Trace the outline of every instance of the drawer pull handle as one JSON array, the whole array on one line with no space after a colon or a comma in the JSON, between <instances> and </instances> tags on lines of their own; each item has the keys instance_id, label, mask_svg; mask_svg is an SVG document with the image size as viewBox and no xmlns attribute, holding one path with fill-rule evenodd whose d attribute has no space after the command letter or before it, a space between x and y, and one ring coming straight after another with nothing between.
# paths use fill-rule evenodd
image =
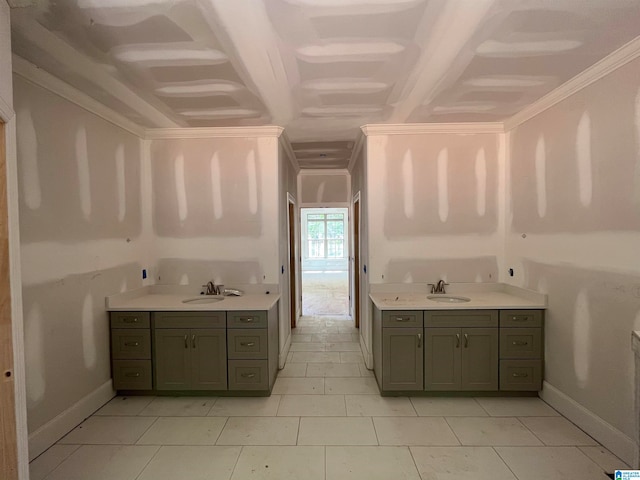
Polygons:
<instances>
[{"instance_id":1,"label":"drawer pull handle","mask_svg":"<svg viewBox=\"0 0 640 480\"><path fill-rule=\"evenodd\" d=\"M468 338L468 334L465 333L464 336L465 343L464 344L464 348L468 348L469 339Z\"/></svg>"},{"instance_id":2,"label":"drawer pull handle","mask_svg":"<svg viewBox=\"0 0 640 480\"><path fill-rule=\"evenodd\" d=\"M255 342L241 342L240 345L243 346L251 347L255 346Z\"/></svg>"},{"instance_id":3,"label":"drawer pull handle","mask_svg":"<svg viewBox=\"0 0 640 480\"><path fill-rule=\"evenodd\" d=\"M137 373L129 373L125 374L126 377L133 378L137 378L141 376L140 373L136 372Z\"/></svg>"},{"instance_id":4,"label":"drawer pull handle","mask_svg":"<svg viewBox=\"0 0 640 480\"><path fill-rule=\"evenodd\" d=\"M185 334L184 337L184 348L187 349L188 347L188 335Z\"/></svg>"},{"instance_id":5,"label":"drawer pull handle","mask_svg":"<svg viewBox=\"0 0 640 480\"><path fill-rule=\"evenodd\" d=\"M247 378L253 378L257 375L254 373L245 373L240 375L242 376L240 377Z\"/></svg>"},{"instance_id":6,"label":"drawer pull handle","mask_svg":"<svg viewBox=\"0 0 640 480\"><path fill-rule=\"evenodd\" d=\"M460 334L456 334L456 348L459 348L460 346Z\"/></svg>"},{"instance_id":7,"label":"drawer pull handle","mask_svg":"<svg viewBox=\"0 0 640 480\"><path fill-rule=\"evenodd\" d=\"M410 321L410 317L396 317L395 320L399 322L408 322Z\"/></svg>"},{"instance_id":8,"label":"drawer pull handle","mask_svg":"<svg viewBox=\"0 0 640 480\"><path fill-rule=\"evenodd\" d=\"M526 341L514 341L511 343L515 346L524 346L528 345L528 342Z\"/></svg>"},{"instance_id":9,"label":"drawer pull handle","mask_svg":"<svg viewBox=\"0 0 640 480\"><path fill-rule=\"evenodd\" d=\"M513 373L512 376L514 378L524 378L528 377L528 374L526 373Z\"/></svg>"},{"instance_id":10,"label":"drawer pull handle","mask_svg":"<svg viewBox=\"0 0 640 480\"><path fill-rule=\"evenodd\" d=\"M529 317L527 316L521 316L519 317L515 316L511 318L513 319L511 320L516 321L528 321Z\"/></svg>"},{"instance_id":11,"label":"drawer pull handle","mask_svg":"<svg viewBox=\"0 0 640 480\"><path fill-rule=\"evenodd\" d=\"M124 318L123 321L125 323L136 323L138 322L138 318L136 317L132 317L134 318Z\"/></svg>"},{"instance_id":12,"label":"drawer pull handle","mask_svg":"<svg viewBox=\"0 0 640 480\"><path fill-rule=\"evenodd\" d=\"M245 323L253 323L254 319L253 317L247 317L245 318L240 318L239 321Z\"/></svg>"},{"instance_id":13,"label":"drawer pull handle","mask_svg":"<svg viewBox=\"0 0 640 480\"><path fill-rule=\"evenodd\" d=\"M417 334L418 342L417 348L421 348L422 346L422 334Z\"/></svg>"},{"instance_id":14,"label":"drawer pull handle","mask_svg":"<svg viewBox=\"0 0 640 480\"><path fill-rule=\"evenodd\" d=\"M130 347L138 347L140 345L139 342L125 342L125 346Z\"/></svg>"},{"instance_id":15,"label":"drawer pull handle","mask_svg":"<svg viewBox=\"0 0 640 480\"><path fill-rule=\"evenodd\" d=\"M195 349L196 347L196 335L194 335L196 334L192 335L192 348Z\"/></svg>"}]
</instances>

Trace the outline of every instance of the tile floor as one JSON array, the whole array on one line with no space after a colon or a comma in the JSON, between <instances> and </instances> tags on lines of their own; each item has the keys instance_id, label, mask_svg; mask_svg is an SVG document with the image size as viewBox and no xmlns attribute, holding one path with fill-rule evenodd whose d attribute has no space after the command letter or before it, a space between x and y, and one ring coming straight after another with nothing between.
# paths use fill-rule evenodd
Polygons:
<instances>
[{"instance_id":1,"label":"tile floor","mask_svg":"<svg viewBox=\"0 0 640 480\"><path fill-rule=\"evenodd\" d=\"M404 480L551 480L572 478L607 480L605 473L627 466L538 398L485 398L381 397L371 372L365 369L355 330L347 318L303 316L295 333L287 364L279 374L272 396L259 398L199 397L116 397L30 464L32 480L240 480L249 479L360 480L395 479Z\"/></svg>"}]
</instances>

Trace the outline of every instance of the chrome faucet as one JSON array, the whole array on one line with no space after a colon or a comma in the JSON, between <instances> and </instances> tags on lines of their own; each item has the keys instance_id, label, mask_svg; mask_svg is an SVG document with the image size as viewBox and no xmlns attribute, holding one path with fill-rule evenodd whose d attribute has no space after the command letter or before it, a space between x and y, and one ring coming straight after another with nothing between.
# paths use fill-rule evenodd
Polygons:
<instances>
[{"instance_id":1,"label":"chrome faucet","mask_svg":"<svg viewBox=\"0 0 640 480\"><path fill-rule=\"evenodd\" d=\"M206 289L205 294L208 295L216 295L217 293L217 286L211 281L210 280L207 284L202 286L202 287Z\"/></svg>"},{"instance_id":2,"label":"chrome faucet","mask_svg":"<svg viewBox=\"0 0 640 480\"><path fill-rule=\"evenodd\" d=\"M442 279L437 282L437 284L427 284L431 287L430 292L432 294L444 294L446 293L445 288L445 286L450 285L447 283Z\"/></svg>"}]
</instances>

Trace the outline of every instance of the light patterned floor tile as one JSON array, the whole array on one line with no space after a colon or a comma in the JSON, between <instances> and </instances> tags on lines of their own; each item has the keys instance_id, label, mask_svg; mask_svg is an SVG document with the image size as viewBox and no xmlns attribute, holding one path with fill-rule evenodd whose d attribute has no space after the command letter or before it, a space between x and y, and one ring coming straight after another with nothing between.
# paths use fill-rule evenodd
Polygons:
<instances>
[{"instance_id":1,"label":"light patterned floor tile","mask_svg":"<svg viewBox=\"0 0 640 480\"><path fill-rule=\"evenodd\" d=\"M448 423L462 444L462 445L479 446L502 446L511 445L530 446L543 445L517 418L503 417L445 417Z\"/></svg>"},{"instance_id":2,"label":"light patterned floor tile","mask_svg":"<svg viewBox=\"0 0 640 480\"><path fill-rule=\"evenodd\" d=\"M136 480L173 480L177 479L200 480L229 480L241 451L241 447L210 446L163 446Z\"/></svg>"},{"instance_id":3,"label":"light patterned floor tile","mask_svg":"<svg viewBox=\"0 0 640 480\"><path fill-rule=\"evenodd\" d=\"M281 378L294 377L306 377L307 365L306 363L286 363L285 367L278 371L278 378L283 377Z\"/></svg>"},{"instance_id":4,"label":"light patterned floor tile","mask_svg":"<svg viewBox=\"0 0 640 480\"><path fill-rule=\"evenodd\" d=\"M289 351L296 352L325 352L327 346L323 343L292 343Z\"/></svg>"},{"instance_id":5,"label":"light patterned floor tile","mask_svg":"<svg viewBox=\"0 0 640 480\"><path fill-rule=\"evenodd\" d=\"M419 416L487 416L487 413L474 398L427 397L411 397L411 401L415 409Z\"/></svg>"},{"instance_id":6,"label":"light patterned floor tile","mask_svg":"<svg viewBox=\"0 0 640 480\"><path fill-rule=\"evenodd\" d=\"M432 445L447 446L460 445L460 443L443 417L422 417L418 418L408 417L374 417L373 420L380 445L417 446L427 446Z\"/></svg>"},{"instance_id":7,"label":"light patterned floor tile","mask_svg":"<svg viewBox=\"0 0 640 480\"><path fill-rule=\"evenodd\" d=\"M489 415L494 416L518 417L531 416L559 416L559 413L552 408L542 400L536 397L479 397L475 399L486 411Z\"/></svg>"},{"instance_id":8,"label":"light patterned floor tile","mask_svg":"<svg viewBox=\"0 0 640 480\"><path fill-rule=\"evenodd\" d=\"M140 473L156 453L160 447L156 446L110 445L84 445L59 465L45 480L135 480Z\"/></svg>"},{"instance_id":9,"label":"light patterned floor tile","mask_svg":"<svg viewBox=\"0 0 640 480\"><path fill-rule=\"evenodd\" d=\"M360 363L364 364L364 358L361 352L340 352L340 363Z\"/></svg>"},{"instance_id":10,"label":"light patterned floor tile","mask_svg":"<svg viewBox=\"0 0 640 480\"><path fill-rule=\"evenodd\" d=\"M374 378L370 377L357 377L353 378L325 378L325 394L372 394L379 395L380 393L378 386Z\"/></svg>"},{"instance_id":11,"label":"light patterned floor tile","mask_svg":"<svg viewBox=\"0 0 640 480\"><path fill-rule=\"evenodd\" d=\"M157 397L143 409L140 415L145 416L206 416L216 400L216 397Z\"/></svg>"},{"instance_id":12,"label":"light patterned floor tile","mask_svg":"<svg viewBox=\"0 0 640 480\"><path fill-rule=\"evenodd\" d=\"M300 427L298 439L298 445L378 445L376 434L370 417L302 417L300 421Z\"/></svg>"},{"instance_id":13,"label":"light patterned floor tile","mask_svg":"<svg viewBox=\"0 0 640 480\"><path fill-rule=\"evenodd\" d=\"M339 342L335 343L330 343L326 344L326 351L337 352L356 352L361 353L361 348L359 343L353 342Z\"/></svg>"},{"instance_id":14,"label":"light patterned floor tile","mask_svg":"<svg viewBox=\"0 0 640 480\"><path fill-rule=\"evenodd\" d=\"M575 447L495 447L496 451L513 472L519 480L564 480L569 479L592 480L608 480L601 468Z\"/></svg>"},{"instance_id":15,"label":"light patterned floor tile","mask_svg":"<svg viewBox=\"0 0 640 480\"><path fill-rule=\"evenodd\" d=\"M217 442L218 445L296 445L299 422L299 418L295 417L230 417L227 422Z\"/></svg>"},{"instance_id":16,"label":"light patterned floor tile","mask_svg":"<svg viewBox=\"0 0 640 480\"><path fill-rule=\"evenodd\" d=\"M227 417L159 417L157 420L138 441L137 444L144 445L214 445L227 420Z\"/></svg>"},{"instance_id":17,"label":"light patterned floor tile","mask_svg":"<svg viewBox=\"0 0 640 480\"><path fill-rule=\"evenodd\" d=\"M268 397L222 397L218 399L209 413L208 416L275 416L280 402L281 395L272 395Z\"/></svg>"},{"instance_id":18,"label":"light patterned floor tile","mask_svg":"<svg viewBox=\"0 0 640 480\"><path fill-rule=\"evenodd\" d=\"M329 445L326 449L326 480L387 480L391 479L414 480L421 480L412 457L407 447L345 446L335 447Z\"/></svg>"},{"instance_id":19,"label":"light patterned floor tile","mask_svg":"<svg viewBox=\"0 0 640 480\"><path fill-rule=\"evenodd\" d=\"M308 446L274 447L264 446L243 447L231 480L325 480L325 456L324 447Z\"/></svg>"},{"instance_id":20,"label":"light patterned floor tile","mask_svg":"<svg viewBox=\"0 0 640 480\"><path fill-rule=\"evenodd\" d=\"M563 417L523 417L518 419L541 440L545 445L556 446L598 445L595 440Z\"/></svg>"},{"instance_id":21,"label":"light patterned floor tile","mask_svg":"<svg viewBox=\"0 0 640 480\"><path fill-rule=\"evenodd\" d=\"M284 395L281 400L278 412L278 416L346 416L345 401L343 395Z\"/></svg>"},{"instance_id":22,"label":"light patterned floor tile","mask_svg":"<svg viewBox=\"0 0 640 480\"><path fill-rule=\"evenodd\" d=\"M411 403L407 397L382 397L378 395L345 395L348 416L417 416L415 411Z\"/></svg>"},{"instance_id":23,"label":"light patterned floor tile","mask_svg":"<svg viewBox=\"0 0 640 480\"><path fill-rule=\"evenodd\" d=\"M426 480L458 480L462 479L475 480L517 480L508 467L491 447L411 447L410 449L421 477Z\"/></svg>"},{"instance_id":24,"label":"light patterned floor tile","mask_svg":"<svg viewBox=\"0 0 640 480\"><path fill-rule=\"evenodd\" d=\"M30 476L30 480L42 480L57 467L67 458L78 449L81 445L54 445L32 461L29 466Z\"/></svg>"},{"instance_id":25,"label":"light patterned floor tile","mask_svg":"<svg viewBox=\"0 0 640 480\"><path fill-rule=\"evenodd\" d=\"M58 442L60 444L82 444L84 445L95 444L111 445L116 444L134 444L157 419L153 417L134 417L116 416L112 417L102 416L94 416L87 419Z\"/></svg>"},{"instance_id":26,"label":"light patterned floor tile","mask_svg":"<svg viewBox=\"0 0 640 480\"><path fill-rule=\"evenodd\" d=\"M324 394L324 378L296 378L278 377L275 382L272 392L272 394L313 394L320 395Z\"/></svg>"},{"instance_id":27,"label":"light patterned floor tile","mask_svg":"<svg viewBox=\"0 0 640 480\"><path fill-rule=\"evenodd\" d=\"M604 447L599 445L595 446L584 446L578 447L580 451L601 467L606 473L612 473L617 470L631 469L630 466L621 460Z\"/></svg>"},{"instance_id":28,"label":"light patterned floor tile","mask_svg":"<svg viewBox=\"0 0 640 480\"><path fill-rule=\"evenodd\" d=\"M116 396L93 415L119 416L117 415L130 416L139 415L156 397L151 396Z\"/></svg>"},{"instance_id":29,"label":"light patterned floor tile","mask_svg":"<svg viewBox=\"0 0 640 480\"><path fill-rule=\"evenodd\" d=\"M341 354L338 352L293 352L292 360L290 361L297 363L341 363L340 356Z\"/></svg>"},{"instance_id":30,"label":"light patterned floor tile","mask_svg":"<svg viewBox=\"0 0 640 480\"><path fill-rule=\"evenodd\" d=\"M360 377L361 373L358 364L338 363L309 363L305 374L309 377Z\"/></svg>"}]
</instances>

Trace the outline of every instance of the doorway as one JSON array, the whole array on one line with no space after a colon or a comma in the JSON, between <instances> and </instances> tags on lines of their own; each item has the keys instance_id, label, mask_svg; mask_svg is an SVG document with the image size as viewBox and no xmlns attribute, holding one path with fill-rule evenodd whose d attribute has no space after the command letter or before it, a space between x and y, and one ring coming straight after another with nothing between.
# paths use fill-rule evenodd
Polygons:
<instances>
[{"instance_id":1,"label":"doorway","mask_svg":"<svg viewBox=\"0 0 640 480\"><path fill-rule=\"evenodd\" d=\"M8 214L5 137L5 124L0 121L0 187L0 250L0 312L0 444L1 448L0 461L0 478L8 480L14 480L18 479L17 440L15 409L15 390L13 360L12 325L9 262Z\"/></svg>"},{"instance_id":2,"label":"doorway","mask_svg":"<svg viewBox=\"0 0 640 480\"><path fill-rule=\"evenodd\" d=\"M348 245L349 217L347 208L301 208L302 290L302 315L326 315L349 316L349 250Z\"/></svg>"}]
</instances>

